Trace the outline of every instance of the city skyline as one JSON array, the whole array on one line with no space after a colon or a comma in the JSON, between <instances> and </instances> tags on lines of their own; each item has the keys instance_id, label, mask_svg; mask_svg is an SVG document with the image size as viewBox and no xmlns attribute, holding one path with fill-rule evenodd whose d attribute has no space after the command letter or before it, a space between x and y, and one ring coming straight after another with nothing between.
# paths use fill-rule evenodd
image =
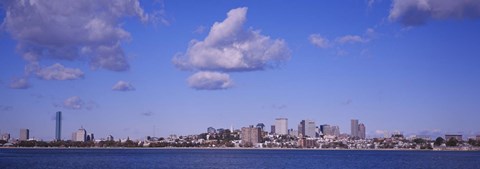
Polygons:
<instances>
[{"instance_id":1,"label":"city skyline","mask_svg":"<svg viewBox=\"0 0 480 169\"><path fill-rule=\"evenodd\" d=\"M407 134L438 135L461 133L465 135L479 135L480 101L480 62L478 45L480 41L480 1L429 1L411 0L334 2L220 1L94 1L26 1L0 1L0 115L0 133L10 133L12 137L19 138L19 129L29 129L29 136L51 141L58 136L67 140L81 125L101 138L111 135L117 138L142 138L149 135L166 136L170 134L186 135L204 132L207 127L239 128L260 123L270 126L276 124L275 118L287 117L289 126L274 129L284 132L297 128L301 120L311 119L318 126L325 124L338 126L343 133L350 133L351 119L359 119L366 127L366 136L382 136L387 132L399 131Z\"/></svg>"}]
</instances>

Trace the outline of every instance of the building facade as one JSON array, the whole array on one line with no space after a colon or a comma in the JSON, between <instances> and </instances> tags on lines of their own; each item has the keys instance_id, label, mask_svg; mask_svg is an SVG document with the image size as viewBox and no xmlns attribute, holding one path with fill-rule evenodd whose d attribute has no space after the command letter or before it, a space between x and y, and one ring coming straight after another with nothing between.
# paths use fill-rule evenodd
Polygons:
<instances>
[{"instance_id":1,"label":"building facade","mask_svg":"<svg viewBox=\"0 0 480 169\"><path fill-rule=\"evenodd\" d=\"M61 139L61 127L62 113L63 112L60 111L56 112L56 123L55 138L56 141L60 141Z\"/></svg>"},{"instance_id":2,"label":"building facade","mask_svg":"<svg viewBox=\"0 0 480 169\"><path fill-rule=\"evenodd\" d=\"M358 132L359 131L358 124L358 120L356 119L352 119L351 122L351 138L357 138L359 137Z\"/></svg>"},{"instance_id":3,"label":"building facade","mask_svg":"<svg viewBox=\"0 0 480 169\"><path fill-rule=\"evenodd\" d=\"M281 135L287 135L288 133L288 119L286 118L276 118L275 125L275 133Z\"/></svg>"},{"instance_id":4,"label":"building facade","mask_svg":"<svg viewBox=\"0 0 480 169\"><path fill-rule=\"evenodd\" d=\"M366 139L366 128L364 124L362 123L361 122L358 126L358 138L361 139Z\"/></svg>"},{"instance_id":5,"label":"building facade","mask_svg":"<svg viewBox=\"0 0 480 169\"><path fill-rule=\"evenodd\" d=\"M257 143L260 143L261 141L261 129L253 126L254 125L247 127L243 127L241 130L241 136L242 144L246 146L247 145L252 145L252 146Z\"/></svg>"},{"instance_id":6,"label":"building facade","mask_svg":"<svg viewBox=\"0 0 480 169\"><path fill-rule=\"evenodd\" d=\"M299 133L301 128L301 132L301 133L303 137L308 137L315 138L316 136L316 126L314 121L312 120L302 120L300 123L301 127L299 130Z\"/></svg>"},{"instance_id":7,"label":"building facade","mask_svg":"<svg viewBox=\"0 0 480 169\"><path fill-rule=\"evenodd\" d=\"M83 142L87 141L87 131L84 129L82 128L78 130L75 135L75 141L78 141Z\"/></svg>"},{"instance_id":8,"label":"building facade","mask_svg":"<svg viewBox=\"0 0 480 169\"><path fill-rule=\"evenodd\" d=\"M25 141L29 139L29 129L20 129L20 133L19 138L20 141Z\"/></svg>"}]
</instances>

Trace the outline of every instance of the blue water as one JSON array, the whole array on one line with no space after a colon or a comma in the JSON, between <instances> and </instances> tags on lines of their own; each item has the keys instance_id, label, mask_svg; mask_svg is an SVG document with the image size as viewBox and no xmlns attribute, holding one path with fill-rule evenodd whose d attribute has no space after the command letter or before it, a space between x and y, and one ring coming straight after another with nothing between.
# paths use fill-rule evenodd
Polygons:
<instances>
[{"instance_id":1,"label":"blue water","mask_svg":"<svg viewBox=\"0 0 480 169\"><path fill-rule=\"evenodd\" d=\"M212 150L194 149L0 149L0 169L13 169L20 168L47 169L66 168L70 169L83 168L89 169L102 168L327 168L340 168L344 169L357 168L394 168L423 169L428 168L437 169L448 168L471 169L480 169L480 152L412 151L356 151L296 150L233 150L216 149Z\"/></svg>"}]
</instances>

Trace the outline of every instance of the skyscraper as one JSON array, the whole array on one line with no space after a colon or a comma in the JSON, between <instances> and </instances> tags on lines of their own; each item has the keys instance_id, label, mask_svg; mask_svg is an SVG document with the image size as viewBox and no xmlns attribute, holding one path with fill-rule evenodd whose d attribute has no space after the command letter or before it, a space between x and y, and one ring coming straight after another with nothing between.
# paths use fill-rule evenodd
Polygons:
<instances>
[{"instance_id":1,"label":"skyscraper","mask_svg":"<svg viewBox=\"0 0 480 169\"><path fill-rule=\"evenodd\" d=\"M358 126L358 119L352 119L351 122L351 138L357 138L359 137L358 132L359 131Z\"/></svg>"},{"instance_id":2,"label":"skyscraper","mask_svg":"<svg viewBox=\"0 0 480 169\"><path fill-rule=\"evenodd\" d=\"M60 141L61 139L61 122L62 118L61 116L62 112L61 111L57 111L59 112L56 112L56 126L55 139L56 141Z\"/></svg>"},{"instance_id":3,"label":"skyscraper","mask_svg":"<svg viewBox=\"0 0 480 169\"><path fill-rule=\"evenodd\" d=\"M19 139L20 141L24 141L29 139L29 129L20 129L20 135Z\"/></svg>"},{"instance_id":4,"label":"skyscraper","mask_svg":"<svg viewBox=\"0 0 480 169\"><path fill-rule=\"evenodd\" d=\"M301 126L301 128L299 128L299 134L301 131L301 134L305 137L312 137L312 138L316 137L316 131L315 133L316 126L314 121L312 120L302 120L300 124Z\"/></svg>"},{"instance_id":5,"label":"skyscraper","mask_svg":"<svg viewBox=\"0 0 480 169\"><path fill-rule=\"evenodd\" d=\"M271 130L270 134L275 134L275 125L271 125Z\"/></svg>"},{"instance_id":6,"label":"skyscraper","mask_svg":"<svg viewBox=\"0 0 480 169\"><path fill-rule=\"evenodd\" d=\"M249 126L251 127L243 127L241 130L241 136L242 144L247 145L252 145L261 142L261 128L253 127L253 125Z\"/></svg>"},{"instance_id":7,"label":"skyscraper","mask_svg":"<svg viewBox=\"0 0 480 169\"><path fill-rule=\"evenodd\" d=\"M358 137L361 139L365 139L366 137L366 128L364 124L362 123L361 122L358 126Z\"/></svg>"},{"instance_id":8,"label":"skyscraper","mask_svg":"<svg viewBox=\"0 0 480 169\"><path fill-rule=\"evenodd\" d=\"M276 134L283 135L287 135L288 133L288 119L286 118L276 118L275 126L275 130Z\"/></svg>"},{"instance_id":9,"label":"skyscraper","mask_svg":"<svg viewBox=\"0 0 480 169\"><path fill-rule=\"evenodd\" d=\"M84 129L82 128L78 130L75 135L75 141L78 141L83 142L87 141L87 131Z\"/></svg>"}]
</instances>

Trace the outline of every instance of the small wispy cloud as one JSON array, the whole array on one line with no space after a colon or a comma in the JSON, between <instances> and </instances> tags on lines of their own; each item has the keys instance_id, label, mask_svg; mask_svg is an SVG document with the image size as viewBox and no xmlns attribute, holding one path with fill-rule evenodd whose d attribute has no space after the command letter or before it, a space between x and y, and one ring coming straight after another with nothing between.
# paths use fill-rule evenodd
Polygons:
<instances>
[{"instance_id":1,"label":"small wispy cloud","mask_svg":"<svg viewBox=\"0 0 480 169\"><path fill-rule=\"evenodd\" d=\"M14 77L10 83L9 86L9 88L14 89L27 89L31 87L30 82L29 84L28 78L24 77L18 78Z\"/></svg>"},{"instance_id":2,"label":"small wispy cloud","mask_svg":"<svg viewBox=\"0 0 480 169\"><path fill-rule=\"evenodd\" d=\"M121 80L117 82L112 88L112 90L117 91L131 91L135 90L135 89L131 83L129 82L123 81Z\"/></svg>"},{"instance_id":3,"label":"small wispy cloud","mask_svg":"<svg viewBox=\"0 0 480 169\"><path fill-rule=\"evenodd\" d=\"M56 103L53 104L53 106L57 108L60 107L68 109L77 110L81 110L85 109L87 110L91 110L95 108L99 107L98 104L93 101L85 101L78 96L73 96L64 100L62 104Z\"/></svg>"}]
</instances>

